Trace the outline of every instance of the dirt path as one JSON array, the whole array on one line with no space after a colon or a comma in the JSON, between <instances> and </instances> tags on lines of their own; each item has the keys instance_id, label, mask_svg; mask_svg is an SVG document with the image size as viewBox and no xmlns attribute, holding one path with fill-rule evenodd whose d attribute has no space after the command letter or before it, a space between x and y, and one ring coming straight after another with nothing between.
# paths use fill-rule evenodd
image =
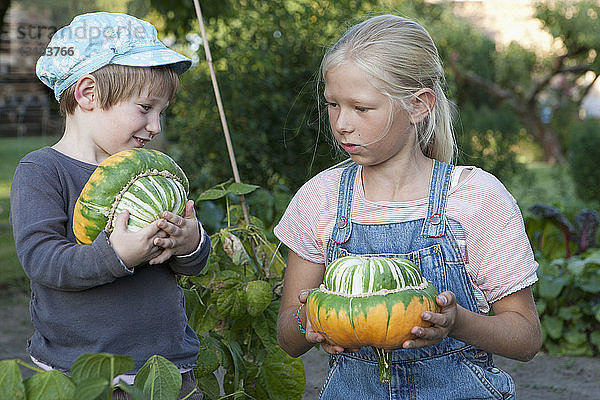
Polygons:
<instances>
[{"instance_id":1,"label":"dirt path","mask_svg":"<svg viewBox=\"0 0 600 400\"><path fill-rule=\"evenodd\" d=\"M600 358L576 357L552 357L542 353L537 355L531 362L524 363L500 357L495 358L498 365L512 375L517 385L518 398L525 400L591 400L600 398ZM28 309L28 296L21 290L0 287L0 360L19 358L29 362L28 356L25 351L26 341L32 332ZM320 388L324 381L327 371L327 355L319 349L313 349L302 357L305 365L307 383L303 400L313 400L317 399Z\"/></svg>"}]
</instances>

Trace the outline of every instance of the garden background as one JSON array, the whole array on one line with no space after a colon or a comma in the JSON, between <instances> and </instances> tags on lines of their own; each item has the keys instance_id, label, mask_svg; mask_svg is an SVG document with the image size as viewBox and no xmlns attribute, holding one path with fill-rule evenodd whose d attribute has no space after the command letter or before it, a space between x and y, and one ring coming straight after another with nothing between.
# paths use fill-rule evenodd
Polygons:
<instances>
[{"instance_id":1,"label":"garden background","mask_svg":"<svg viewBox=\"0 0 600 400\"><path fill-rule=\"evenodd\" d=\"M600 158L600 110L585 104L597 88L600 65L599 0L566 1L513 1L519 7L529 7L540 32L546 33L544 43L499 42L470 19L461 18L459 2L445 1L277 0L201 1L206 28L242 183L232 183L232 171L192 1L141 0L1 1L4 16L33 15L46 22L26 25L22 21L2 29L2 40L24 45L20 38L43 42L55 27L65 25L78 13L97 10L127 12L155 23L163 40L195 60L193 68L181 78L181 90L167 112L160 141L154 145L177 159L191 180L191 198L197 199L197 213L213 237L214 255L203 277L183 281L191 324L203 338L203 359L213 360L196 373L209 398L235 393L236 398L293 398L317 396L313 386L323 381L325 360L313 350L304 359L308 379L304 381L301 361L288 359L277 347L273 331L285 255L271 232L294 192L310 177L344 158L332 148L317 71L324 50L349 26L368 15L391 11L416 19L427 27L437 44L446 69L448 94L457 104L456 134L460 149L459 164L480 166L498 176L520 204L538 263L540 279L534 289L544 337L543 353L528 365L501 360L516 378L522 398L593 398L597 393L600 347L600 250L597 245L600 202L600 171L595 164ZM43 130L22 129L8 99L15 79L1 78L0 123L16 122L14 133L0 138L0 281L3 321L11 320L0 333L1 358L24 358L24 345L30 331L26 313L27 281L16 257L8 218L10 182L18 159L29 151L57 141L61 121L48 115ZM244 223L238 195L244 195L251 217L251 227ZM40 85L41 91L53 116L58 114L51 94ZM4 77L16 66L4 67ZM510 15L506 14L506 29L510 29Z\"/></svg>"}]
</instances>

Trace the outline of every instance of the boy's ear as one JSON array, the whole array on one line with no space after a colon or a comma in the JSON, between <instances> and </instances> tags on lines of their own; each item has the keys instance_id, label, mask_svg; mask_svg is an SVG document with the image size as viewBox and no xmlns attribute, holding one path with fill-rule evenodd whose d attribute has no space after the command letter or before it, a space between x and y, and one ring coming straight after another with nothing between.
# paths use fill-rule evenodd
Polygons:
<instances>
[{"instance_id":1,"label":"boy's ear","mask_svg":"<svg viewBox=\"0 0 600 400\"><path fill-rule=\"evenodd\" d=\"M84 75L78 79L78 80L75 84L74 97L78 104L83 110L90 111L96 106L97 95L97 91L96 80L94 76L90 75Z\"/></svg>"},{"instance_id":2,"label":"boy's ear","mask_svg":"<svg viewBox=\"0 0 600 400\"><path fill-rule=\"evenodd\" d=\"M422 121L425 117L431 113L435 104L436 98L434 93L432 89L427 88L423 88L415 93L412 102L413 107L410 113L410 119L412 124L416 124Z\"/></svg>"}]
</instances>

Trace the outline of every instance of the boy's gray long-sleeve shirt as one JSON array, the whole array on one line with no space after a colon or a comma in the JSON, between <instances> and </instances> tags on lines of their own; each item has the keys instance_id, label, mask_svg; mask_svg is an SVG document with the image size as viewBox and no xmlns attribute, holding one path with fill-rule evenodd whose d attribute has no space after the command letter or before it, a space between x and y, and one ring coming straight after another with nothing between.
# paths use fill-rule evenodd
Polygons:
<instances>
[{"instance_id":1,"label":"boy's gray long-sleeve shirt","mask_svg":"<svg viewBox=\"0 0 600 400\"><path fill-rule=\"evenodd\" d=\"M194 366L199 348L199 341L193 329L187 324L183 291L177 284L176 274L197 275L205 265L210 251L210 240L204 231L201 248L190 256L174 257L164 264L137 266L134 273L126 271L109 243L106 232L102 232L91 245L77 245L72 226L74 206L81 190L97 166L73 159L51 148L44 148L26 155L17 166L11 188L11 221L18 256L31 284L30 312L35 330L28 343L28 351L36 359L59 370L68 371L76 358L81 354L103 352L133 356L136 372L151 355L158 354L168 359L180 368Z\"/></svg>"}]
</instances>

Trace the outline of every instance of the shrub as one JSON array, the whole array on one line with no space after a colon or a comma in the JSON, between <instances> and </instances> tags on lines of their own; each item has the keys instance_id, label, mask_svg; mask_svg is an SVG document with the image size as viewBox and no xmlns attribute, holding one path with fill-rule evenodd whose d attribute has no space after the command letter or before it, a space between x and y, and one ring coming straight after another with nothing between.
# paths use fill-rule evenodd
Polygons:
<instances>
[{"instance_id":1,"label":"shrub","mask_svg":"<svg viewBox=\"0 0 600 400\"><path fill-rule=\"evenodd\" d=\"M575 187L577 195L584 200L593 201L600 199L600 170L596 165L595 161L600 159L600 120L595 118L590 118L573 125L573 127L569 141L568 156L572 178L575 183Z\"/></svg>"}]
</instances>

